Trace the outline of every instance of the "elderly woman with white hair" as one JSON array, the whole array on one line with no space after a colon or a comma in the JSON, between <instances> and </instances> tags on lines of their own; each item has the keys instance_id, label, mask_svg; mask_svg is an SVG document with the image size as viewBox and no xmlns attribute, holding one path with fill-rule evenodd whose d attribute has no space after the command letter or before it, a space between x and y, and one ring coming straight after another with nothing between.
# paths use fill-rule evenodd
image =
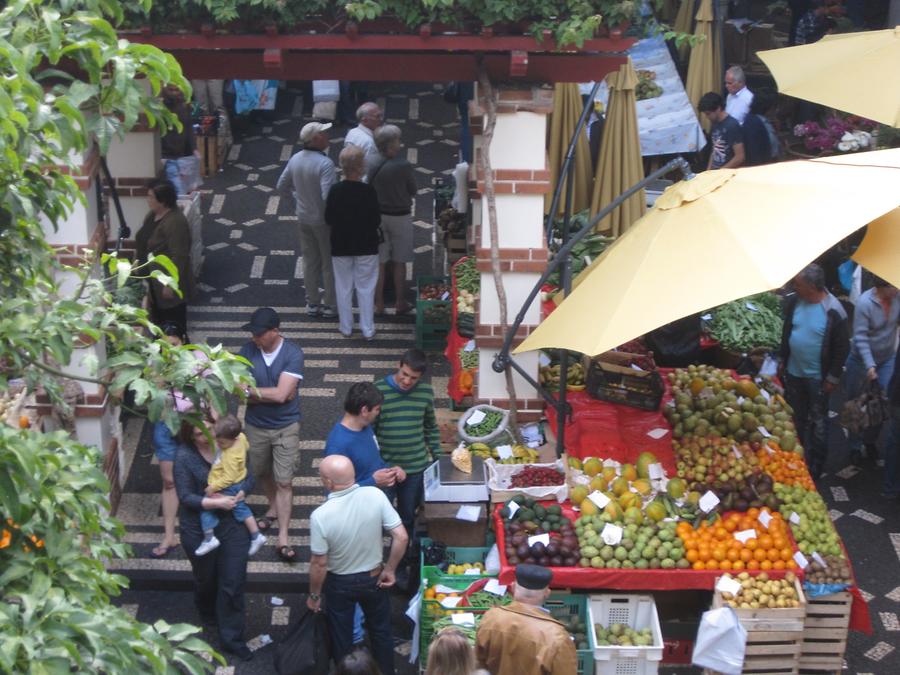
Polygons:
<instances>
[{"instance_id":1,"label":"elderly woman with white hair","mask_svg":"<svg viewBox=\"0 0 900 675\"><path fill-rule=\"evenodd\" d=\"M377 129L374 134L376 145L383 159L369 167L368 183L374 187L378 197L384 241L380 251L381 266L376 290L375 305L376 314L384 313L384 280L387 262L392 262L394 287L396 296L396 313L400 316L413 308L404 298L405 270L406 263L414 261L412 209L412 202L417 192L413 167L407 160L398 156L402 148L401 131L397 126L388 124Z\"/></svg>"},{"instance_id":2,"label":"elderly woman with white hair","mask_svg":"<svg viewBox=\"0 0 900 675\"><path fill-rule=\"evenodd\" d=\"M366 341L375 338L374 309L375 289L379 274L379 247L381 240L379 205L374 188L362 181L365 171L365 153L359 146L349 145L340 152L339 161L343 174L343 181L332 186L326 200L325 221L330 229L331 254L340 332L345 337L351 337L353 327L352 298L355 289L359 310L360 329Z\"/></svg>"}]
</instances>

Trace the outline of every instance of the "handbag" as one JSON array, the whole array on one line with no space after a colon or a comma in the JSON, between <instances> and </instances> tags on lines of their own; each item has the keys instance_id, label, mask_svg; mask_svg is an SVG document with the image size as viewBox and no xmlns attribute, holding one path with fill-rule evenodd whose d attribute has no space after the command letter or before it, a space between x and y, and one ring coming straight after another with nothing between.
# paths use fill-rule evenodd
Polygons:
<instances>
[{"instance_id":1,"label":"handbag","mask_svg":"<svg viewBox=\"0 0 900 675\"><path fill-rule=\"evenodd\" d=\"M331 659L330 637L328 633L327 620L322 612L313 612L304 606L302 614L288 630L287 634L275 645L273 663L276 672L280 675L328 675Z\"/></svg>"},{"instance_id":2,"label":"handbag","mask_svg":"<svg viewBox=\"0 0 900 675\"><path fill-rule=\"evenodd\" d=\"M890 404L884 391L876 380L867 379L860 394L856 397L847 401L841 410L840 419L842 426L856 435L863 436L868 432L879 429L884 422L888 420L890 413Z\"/></svg>"}]
</instances>

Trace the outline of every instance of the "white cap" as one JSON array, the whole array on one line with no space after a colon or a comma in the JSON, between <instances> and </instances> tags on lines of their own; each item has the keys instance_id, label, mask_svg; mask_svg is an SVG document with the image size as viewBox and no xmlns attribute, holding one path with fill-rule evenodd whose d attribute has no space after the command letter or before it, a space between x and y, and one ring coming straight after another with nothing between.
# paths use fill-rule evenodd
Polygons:
<instances>
[{"instance_id":1,"label":"white cap","mask_svg":"<svg viewBox=\"0 0 900 675\"><path fill-rule=\"evenodd\" d=\"M310 122L303 126L299 136L300 142L305 144L311 141L317 134L328 130L332 127L332 123Z\"/></svg>"}]
</instances>

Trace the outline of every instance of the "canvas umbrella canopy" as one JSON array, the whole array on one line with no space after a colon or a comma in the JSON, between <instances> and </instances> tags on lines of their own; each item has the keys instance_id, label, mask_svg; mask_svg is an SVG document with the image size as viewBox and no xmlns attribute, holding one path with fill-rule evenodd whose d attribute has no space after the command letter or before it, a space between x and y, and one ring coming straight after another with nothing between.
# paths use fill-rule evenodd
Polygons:
<instances>
[{"instance_id":1,"label":"canvas umbrella canopy","mask_svg":"<svg viewBox=\"0 0 900 675\"><path fill-rule=\"evenodd\" d=\"M606 76L610 92L606 120L599 155L591 202L591 214L595 215L627 189L644 178L643 164L638 129L635 86L639 82L630 58L617 71ZM646 196L642 189L599 222L596 230L618 237L646 212Z\"/></svg>"},{"instance_id":2,"label":"canvas umbrella canopy","mask_svg":"<svg viewBox=\"0 0 900 675\"><path fill-rule=\"evenodd\" d=\"M696 15L695 36L700 40L692 47L685 88L688 97L696 112L701 97L706 93L712 91L719 92L723 88L720 81L721 69L715 37L714 22L714 16L712 8L712 0L702 0ZM705 131L709 132L710 126L709 120L705 116L698 113L702 125Z\"/></svg>"},{"instance_id":3,"label":"canvas umbrella canopy","mask_svg":"<svg viewBox=\"0 0 900 675\"><path fill-rule=\"evenodd\" d=\"M776 80L780 93L811 101L880 122L895 127L900 127L900 26L888 30L830 35L813 44L757 52Z\"/></svg>"},{"instance_id":4,"label":"canvas umbrella canopy","mask_svg":"<svg viewBox=\"0 0 900 675\"><path fill-rule=\"evenodd\" d=\"M813 160L801 160L733 170L712 170L669 187L651 210L600 256L591 274L516 348L515 353L543 348L562 348L592 355L599 354L671 321L746 296L782 286L818 255L853 231L896 208L900 199L900 148Z\"/></svg>"},{"instance_id":5,"label":"canvas umbrella canopy","mask_svg":"<svg viewBox=\"0 0 900 675\"><path fill-rule=\"evenodd\" d=\"M895 286L900 287L900 207L869 223L866 235L852 258L866 269L888 281Z\"/></svg>"},{"instance_id":6,"label":"canvas umbrella canopy","mask_svg":"<svg viewBox=\"0 0 900 675\"><path fill-rule=\"evenodd\" d=\"M583 109L583 102L576 83L556 83L554 94L554 108L549 120L550 129L548 154L549 158L551 184L555 186L560 179L560 174L568 148ZM572 214L588 209L590 202L592 174L590 151L586 130L582 129L578 139L573 158L573 181ZM565 178L557 211L559 215L565 210L566 202L565 198L567 187ZM545 198L544 210L545 214L551 207L552 193L548 193Z\"/></svg>"}]
</instances>

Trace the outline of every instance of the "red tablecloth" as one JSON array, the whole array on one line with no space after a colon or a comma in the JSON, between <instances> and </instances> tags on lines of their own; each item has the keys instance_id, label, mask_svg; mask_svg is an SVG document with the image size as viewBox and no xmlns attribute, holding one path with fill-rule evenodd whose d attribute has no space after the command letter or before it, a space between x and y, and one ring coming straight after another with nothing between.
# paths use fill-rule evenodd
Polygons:
<instances>
[{"instance_id":1,"label":"red tablecloth","mask_svg":"<svg viewBox=\"0 0 900 675\"><path fill-rule=\"evenodd\" d=\"M459 357L459 350L467 344L469 339L459 335L457 328L458 308L457 304L458 294L456 282L455 266L467 259L463 257L454 264L451 270L451 296L452 300L451 313L451 325L447 340L447 346L445 350L445 355L451 366L451 375L448 381L448 395L457 405L461 404L464 397L471 392L462 392L459 386L459 376L462 369ZM474 374L478 369L472 369Z\"/></svg>"}]
</instances>

